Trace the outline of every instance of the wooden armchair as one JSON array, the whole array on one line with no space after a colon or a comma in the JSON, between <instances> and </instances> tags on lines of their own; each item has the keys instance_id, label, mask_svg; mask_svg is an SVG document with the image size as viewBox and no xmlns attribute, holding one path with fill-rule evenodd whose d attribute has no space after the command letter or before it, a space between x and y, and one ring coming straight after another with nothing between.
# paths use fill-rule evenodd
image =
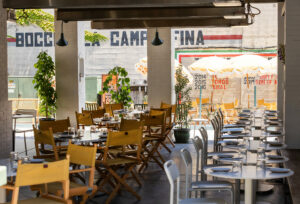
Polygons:
<instances>
[{"instance_id":1,"label":"wooden armchair","mask_svg":"<svg viewBox=\"0 0 300 204\"><path fill-rule=\"evenodd\" d=\"M36 156L33 157L36 158L42 158L47 160L48 161L60 160L59 159L60 156L65 156L65 153L62 151L66 148L63 146L57 146L54 139L52 128L50 126L49 130L40 130L36 129L33 125L34 134L35 146L36 152ZM45 150L44 147L46 145L51 146L52 149L48 150L50 149Z\"/></svg>"},{"instance_id":2,"label":"wooden armchair","mask_svg":"<svg viewBox=\"0 0 300 204\"><path fill-rule=\"evenodd\" d=\"M77 125L77 129L81 128L80 127L84 128L86 126L90 126L94 124L93 121L92 116L89 112L88 114L75 112Z\"/></svg>"},{"instance_id":3,"label":"wooden armchair","mask_svg":"<svg viewBox=\"0 0 300 204\"><path fill-rule=\"evenodd\" d=\"M18 167L17 171L16 180L13 185L7 185L0 187L4 189L13 191L11 204L15 204L19 203L20 204L24 203L25 204L29 203L32 204L37 203L35 204L48 203L66 203L70 204L73 202L69 198L69 158L67 155L67 158L63 160L42 164L22 164L21 161L18 161ZM18 201L19 189L23 186L27 186L36 185L39 184L43 185L46 191L40 193L40 197L24 200ZM54 182L58 182L61 186L63 194L63 197L54 196L49 194L47 188L48 184Z\"/></svg>"},{"instance_id":4,"label":"wooden armchair","mask_svg":"<svg viewBox=\"0 0 300 204\"><path fill-rule=\"evenodd\" d=\"M81 204L84 204L90 195L91 195L97 191L97 188L94 184L95 164L97 147L95 144L93 147L83 146L79 146L71 143L70 140L67 153L70 157L70 163L72 167L72 170L70 170L70 177L71 183L70 181L69 197L78 196L83 196ZM48 192L54 195L62 197L64 192L58 182L48 184ZM37 185L32 187L32 190L38 190L45 193L45 189L43 185ZM81 173L89 172L89 178L86 182ZM76 177L80 179L79 181L75 179Z\"/></svg>"},{"instance_id":5,"label":"wooden armchair","mask_svg":"<svg viewBox=\"0 0 300 204\"><path fill-rule=\"evenodd\" d=\"M102 160L96 160L97 165L104 167L108 173L104 180L99 184L99 188L109 181L111 183L116 182L112 185L114 189L110 194L108 198L105 203L107 204L111 202L120 189L122 185L126 190L132 194L139 200L142 198L130 187L126 181L133 169L140 163L141 159L140 155L142 146L142 128L139 129L131 130L127 131L109 132L107 139L106 146L105 146ZM110 149L115 147L119 147L121 146L125 147L130 146L135 146L135 154L126 155L122 155L118 157L110 157ZM118 174L118 169L123 169L122 175Z\"/></svg>"}]
</instances>

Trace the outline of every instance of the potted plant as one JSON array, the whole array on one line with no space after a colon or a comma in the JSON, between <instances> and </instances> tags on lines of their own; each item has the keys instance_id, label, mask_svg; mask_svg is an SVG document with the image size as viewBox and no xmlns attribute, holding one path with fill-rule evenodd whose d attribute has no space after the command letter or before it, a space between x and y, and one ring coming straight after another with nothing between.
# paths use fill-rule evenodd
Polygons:
<instances>
[{"instance_id":1,"label":"potted plant","mask_svg":"<svg viewBox=\"0 0 300 204\"><path fill-rule=\"evenodd\" d=\"M178 65L180 66L176 69L175 77L176 81L175 88L176 100L177 108L176 117L177 115L176 121L177 125L174 129L174 134L176 142L177 143L186 143L189 141L190 135L190 130L189 126L188 113L189 111L192 107L192 103L190 95L192 89L193 88L189 86L189 80L187 76L183 72L182 65Z\"/></svg>"},{"instance_id":2,"label":"potted plant","mask_svg":"<svg viewBox=\"0 0 300 204\"><path fill-rule=\"evenodd\" d=\"M128 77L128 73L125 68L119 67L114 67L113 69L108 72L108 75L105 81L103 82L103 86L102 90L98 93L102 95L105 93L109 93L111 94L111 98L114 103L120 103L127 107L129 107L132 100L130 94L131 90L130 89L130 78ZM116 77L116 84L112 85L111 82L112 82L114 77Z\"/></svg>"},{"instance_id":3,"label":"potted plant","mask_svg":"<svg viewBox=\"0 0 300 204\"><path fill-rule=\"evenodd\" d=\"M33 81L34 87L37 91L37 92L39 99L39 110L40 114L45 116L47 118L43 120L54 120L50 117L53 117L56 111L56 106L57 94L55 88L55 83L54 79L55 75L55 66L51 56L48 55L47 52L44 51L40 52L38 56L38 60L34 65L34 66L37 70Z\"/></svg>"}]
</instances>

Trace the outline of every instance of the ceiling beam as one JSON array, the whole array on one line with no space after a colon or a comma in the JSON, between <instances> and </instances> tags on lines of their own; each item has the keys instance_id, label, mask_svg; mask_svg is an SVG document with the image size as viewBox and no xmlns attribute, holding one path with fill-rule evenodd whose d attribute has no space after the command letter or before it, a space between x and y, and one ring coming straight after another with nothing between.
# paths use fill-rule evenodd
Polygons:
<instances>
[{"instance_id":1,"label":"ceiling beam","mask_svg":"<svg viewBox=\"0 0 300 204\"><path fill-rule=\"evenodd\" d=\"M189 19L204 17L212 17L235 16L240 16L245 14L245 7L214 7L212 8L143 8L137 9L135 8L117 9L59 9L57 12L57 20L74 21L100 20L102 21L107 20L136 20L173 19L175 18L178 19L182 18Z\"/></svg>"},{"instance_id":2,"label":"ceiling beam","mask_svg":"<svg viewBox=\"0 0 300 204\"><path fill-rule=\"evenodd\" d=\"M143 8L150 7L148 8L171 7L212 7L214 2L222 1L221 2L227 1L230 2L236 2L240 0L3 0L3 8L22 9L49 8L74 9L81 9L88 8L86 9L95 8Z\"/></svg>"},{"instance_id":3,"label":"ceiling beam","mask_svg":"<svg viewBox=\"0 0 300 204\"><path fill-rule=\"evenodd\" d=\"M111 21L92 21L91 24L91 28L94 29L132 29L136 28L167 27L220 27L241 26L245 26L249 25L248 23L248 19L230 19L232 20L221 18L208 18L204 19L202 18L200 19L186 19L152 20L128 20L130 21L125 20Z\"/></svg>"}]
</instances>

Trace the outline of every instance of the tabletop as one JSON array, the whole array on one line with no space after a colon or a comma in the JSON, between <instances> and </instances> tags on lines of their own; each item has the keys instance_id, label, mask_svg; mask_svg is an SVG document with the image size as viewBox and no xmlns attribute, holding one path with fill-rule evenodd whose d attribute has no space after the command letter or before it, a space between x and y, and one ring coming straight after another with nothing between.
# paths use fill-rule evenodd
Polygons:
<instances>
[{"instance_id":1,"label":"tabletop","mask_svg":"<svg viewBox=\"0 0 300 204\"><path fill-rule=\"evenodd\" d=\"M232 167L225 166L222 166L218 167L213 167L205 168L205 173L212 176L221 178L236 179L247 179L260 180L275 179L288 177L293 175L295 173L291 170L290 169L288 173L272 173L268 168L265 170L259 169L258 170L256 166L242 166L242 169L238 171L232 172L232 169L228 172L215 172L211 169L216 168L230 168Z\"/></svg>"},{"instance_id":2,"label":"tabletop","mask_svg":"<svg viewBox=\"0 0 300 204\"><path fill-rule=\"evenodd\" d=\"M53 135L56 141L60 142L64 142L70 140L70 139L75 143L90 143L105 142L107 138L107 133L101 132L100 131L96 132L85 131L84 136L82 137L77 137L77 135L71 135L64 133L54 133Z\"/></svg>"},{"instance_id":3,"label":"tabletop","mask_svg":"<svg viewBox=\"0 0 300 204\"><path fill-rule=\"evenodd\" d=\"M259 140L250 140L248 145L228 145L224 144L225 147L231 149L239 149L243 147L246 147L248 151L253 151L253 152L257 151L257 149L261 147L267 151L278 150L284 149L288 146L285 144L277 145L273 144L273 146L271 143L267 143L267 144L263 146L261 145Z\"/></svg>"},{"instance_id":4,"label":"tabletop","mask_svg":"<svg viewBox=\"0 0 300 204\"><path fill-rule=\"evenodd\" d=\"M238 161L242 161L243 164L252 165L256 165L257 161L257 153L247 152L247 156L246 159L244 159L237 153L228 154L234 156L232 157L228 157L228 156L224 158L224 157L217 155L213 156L213 159L220 162L229 163L234 163ZM283 156L271 155L266 155L265 160L267 165L268 164L276 164L283 163L289 160L288 159L288 158Z\"/></svg>"}]
</instances>

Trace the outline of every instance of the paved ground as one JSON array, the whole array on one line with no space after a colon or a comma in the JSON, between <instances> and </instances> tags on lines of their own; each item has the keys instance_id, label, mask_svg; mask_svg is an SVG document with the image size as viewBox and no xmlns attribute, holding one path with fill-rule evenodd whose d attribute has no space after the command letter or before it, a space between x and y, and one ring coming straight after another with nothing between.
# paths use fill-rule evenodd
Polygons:
<instances>
[{"instance_id":1,"label":"paved ground","mask_svg":"<svg viewBox=\"0 0 300 204\"><path fill-rule=\"evenodd\" d=\"M151 164L147 170L143 173L139 175L143 185L140 189L135 182L129 181L134 188L139 194L142 197L142 201L137 201L131 194L124 191L116 197L111 203L114 204L165 204L169 203L169 184L166 176L164 171L160 169L157 165ZM287 190L288 190L287 186L283 184L279 179L274 181L268 181L268 183L274 184L273 190L267 193L257 193L257 201L262 201L269 202L273 204L289 204L289 196ZM174 159L178 165L180 169L182 179L181 186L181 191L182 197L184 192L184 185L183 178L184 172L182 166L181 160L179 154L180 149L185 147L189 149L193 154L193 158L195 161L195 154L192 144L176 144L176 148L172 148L173 151L170 155L167 151L163 151L163 155L166 160L170 159ZM223 192L214 192L212 193L207 193L206 196L209 197L217 197L226 199L229 203L230 197L229 193ZM103 203L108 196L101 194L103 193L98 193L95 198L91 199L87 202L88 204L99 203ZM27 188L22 188L20 192L20 199L25 199L36 195ZM18 136L16 140L16 149L19 153L24 151L24 143L23 138ZM33 138L29 136L27 139L28 148L32 150L29 151L30 156L35 154ZM243 199L243 191L240 198ZM211 138L212 132L211 130L210 135L210 140Z\"/></svg>"}]
</instances>

